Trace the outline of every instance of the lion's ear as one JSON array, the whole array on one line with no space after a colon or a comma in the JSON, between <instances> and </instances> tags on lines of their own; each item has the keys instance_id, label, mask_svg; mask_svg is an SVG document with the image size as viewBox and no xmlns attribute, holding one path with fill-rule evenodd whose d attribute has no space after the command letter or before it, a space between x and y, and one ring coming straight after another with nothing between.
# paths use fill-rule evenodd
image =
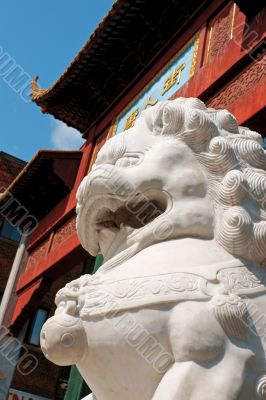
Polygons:
<instances>
[{"instance_id":1,"label":"lion's ear","mask_svg":"<svg viewBox=\"0 0 266 400\"><path fill-rule=\"evenodd\" d=\"M159 135L162 133L163 125L164 125L163 118L163 114L164 108L166 103L161 103L157 106L156 104L155 108L152 109L153 113L153 132L155 135Z\"/></svg>"},{"instance_id":2,"label":"lion's ear","mask_svg":"<svg viewBox=\"0 0 266 400\"><path fill-rule=\"evenodd\" d=\"M239 132L238 124L236 118L230 113L226 110L218 110L216 113L216 122L219 128L230 133L234 134L238 134Z\"/></svg>"},{"instance_id":3,"label":"lion's ear","mask_svg":"<svg viewBox=\"0 0 266 400\"><path fill-rule=\"evenodd\" d=\"M174 102L170 102L166 104L165 105L162 111L162 130L161 134L171 135L175 135L177 136L183 132L184 131L185 115L185 108L180 105L175 104Z\"/></svg>"}]
</instances>

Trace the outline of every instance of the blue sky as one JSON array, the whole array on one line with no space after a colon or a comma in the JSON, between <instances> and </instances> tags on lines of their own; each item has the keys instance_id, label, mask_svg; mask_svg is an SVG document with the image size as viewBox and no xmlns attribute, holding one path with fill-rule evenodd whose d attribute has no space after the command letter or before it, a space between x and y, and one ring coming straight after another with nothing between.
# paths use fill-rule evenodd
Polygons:
<instances>
[{"instance_id":1,"label":"blue sky","mask_svg":"<svg viewBox=\"0 0 266 400\"><path fill-rule=\"evenodd\" d=\"M66 149L78 148L81 143L81 135L74 130L57 121L47 114L42 114L39 108L33 102L25 102L21 93L16 93L12 84L7 84L4 78L9 67L8 60L14 59L13 65L18 67L30 77L39 76L39 83L43 89L49 87L62 73L83 45L113 4L113 0L47 0L42 2L34 0L15 1L2 0L0 18L0 150L7 152L17 157L29 161L39 148L53 149L57 148ZM6 60L6 71L4 67L4 60Z\"/></svg>"}]
</instances>

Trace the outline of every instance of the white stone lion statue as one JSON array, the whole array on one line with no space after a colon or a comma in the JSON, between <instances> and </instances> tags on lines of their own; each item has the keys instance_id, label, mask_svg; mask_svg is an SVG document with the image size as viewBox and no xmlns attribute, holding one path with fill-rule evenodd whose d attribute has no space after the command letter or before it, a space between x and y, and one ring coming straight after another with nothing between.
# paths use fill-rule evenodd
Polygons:
<instances>
[{"instance_id":1,"label":"white stone lion statue","mask_svg":"<svg viewBox=\"0 0 266 400\"><path fill-rule=\"evenodd\" d=\"M59 291L56 298L57 310L55 316L47 321L41 333L42 349L47 358L59 365L75 364L94 394L87 398L102 400L243 400L266 399L266 289L264 280L266 276L266 161L260 134L238 126L235 118L227 111L207 108L200 100L192 98L179 98L158 104L142 112L134 127L112 138L103 146L91 171L81 184L77 196L77 230L82 245L92 255L103 254L105 262L94 276L84 275Z\"/></svg>"}]
</instances>

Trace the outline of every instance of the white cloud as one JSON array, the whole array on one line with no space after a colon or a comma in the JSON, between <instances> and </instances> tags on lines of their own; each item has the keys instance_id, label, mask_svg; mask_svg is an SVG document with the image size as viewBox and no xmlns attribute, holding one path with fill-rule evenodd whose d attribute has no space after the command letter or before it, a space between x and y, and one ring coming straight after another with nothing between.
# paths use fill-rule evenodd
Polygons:
<instances>
[{"instance_id":1,"label":"white cloud","mask_svg":"<svg viewBox=\"0 0 266 400\"><path fill-rule=\"evenodd\" d=\"M64 123L60 121L53 121L54 128L53 129L51 133L51 142L55 149L66 150L75 150L79 149L84 142L84 138L83 140L80 132L73 128L69 127Z\"/></svg>"}]
</instances>

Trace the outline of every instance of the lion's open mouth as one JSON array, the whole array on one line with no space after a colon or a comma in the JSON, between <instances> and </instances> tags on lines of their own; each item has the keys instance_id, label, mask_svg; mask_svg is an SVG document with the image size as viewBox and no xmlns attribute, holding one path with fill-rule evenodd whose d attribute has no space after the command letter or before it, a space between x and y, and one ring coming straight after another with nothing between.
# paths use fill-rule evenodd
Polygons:
<instances>
[{"instance_id":1,"label":"lion's open mouth","mask_svg":"<svg viewBox=\"0 0 266 400\"><path fill-rule=\"evenodd\" d=\"M114 212L108 209L104 209L100 218L96 222L99 227L114 228L120 229L120 226L127 226L133 229L138 229L142 227L152 221L164 212L166 208L164 204L155 200L151 201L143 201L136 204L130 203L124 206L120 207Z\"/></svg>"},{"instance_id":2,"label":"lion's open mouth","mask_svg":"<svg viewBox=\"0 0 266 400\"><path fill-rule=\"evenodd\" d=\"M121 201L121 199L113 199L108 208L108 201L101 207L97 207L97 212L94 214L92 223L94 227L94 231L99 243L100 250L107 259L109 253L113 253L113 250L116 249L132 235L137 231L143 228L161 215L166 211L167 205L166 196L161 192L153 193L148 195L138 194L131 199Z\"/></svg>"}]
</instances>

